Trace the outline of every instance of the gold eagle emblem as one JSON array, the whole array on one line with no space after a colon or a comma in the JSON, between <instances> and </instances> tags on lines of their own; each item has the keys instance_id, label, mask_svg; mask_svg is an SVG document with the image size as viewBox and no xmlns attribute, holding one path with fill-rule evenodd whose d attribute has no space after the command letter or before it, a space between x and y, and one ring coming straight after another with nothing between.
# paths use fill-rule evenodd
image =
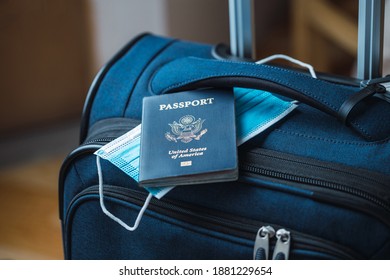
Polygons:
<instances>
[{"instance_id":1,"label":"gold eagle emblem","mask_svg":"<svg viewBox=\"0 0 390 280\"><path fill-rule=\"evenodd\" d=\"M194 116L190 115L185 115L179 119L179 122L174 121L174 122L168 124L171 128L172 135L169 131L165 133L166 140L176 142L179 140L184 143L188 143L194 140L199 140L207 131L207 129L202 129L203 124L205 119L198 118L197 121Z\"/></svg>"}]
</instances>

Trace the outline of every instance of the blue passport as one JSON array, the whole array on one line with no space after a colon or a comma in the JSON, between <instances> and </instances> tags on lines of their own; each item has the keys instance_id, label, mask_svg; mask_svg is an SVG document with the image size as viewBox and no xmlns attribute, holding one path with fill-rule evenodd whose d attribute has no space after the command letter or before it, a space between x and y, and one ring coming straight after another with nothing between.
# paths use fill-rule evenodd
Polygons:
<instances>
[{"instance_id":1,"label":"blue passport","mask_svg":"<svg viewBox=\"0 0 390 280\"><path fill-rule=\"evenodd\" d=\"M139 182L141 186L170 186L216 182L237 180L238 175L234 98L233 92L228 89L206 89L155 96L145 97L143 101Z\"/></svg>"}]
</instances>

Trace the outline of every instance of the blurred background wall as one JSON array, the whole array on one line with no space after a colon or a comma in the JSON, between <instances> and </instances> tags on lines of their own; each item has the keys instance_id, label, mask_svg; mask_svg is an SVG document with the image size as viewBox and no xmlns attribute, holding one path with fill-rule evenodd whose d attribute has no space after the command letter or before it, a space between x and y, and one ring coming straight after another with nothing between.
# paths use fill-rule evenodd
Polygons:
<instances>
[{"instance_id":1,"label":"blurred background wall","mask_svg":"<svg viewBox=\"0 0 390 280\"><path fill-rule=\"evenodd\" d=\"M84 101L89 86L98 69L131 38L142 32L147 32L207 43L229 43L228 0L33 0L1 0L0 5L0 251L0 259L9 258L62 258L61 240L57 209L57 183L58 173L62 160L78 143L78 127ZM358 0L337 1L333 0L282 0L268 1L254 0L256 47L256 59L276 53L284 53L313 64L317 70L349 76L353 75L356 56L357 14ZM390 69L389 32L385 32L385 68ZM387 31L390 23L387 15Z\"/></svg>"},{"instance_id":2,"label":"blurred background wall","mask_svg":"<svg viewBox=\"0 0 390 280\"><path fill-rule=\"evenodd\" d=\"M86 2L80 1L39 1L17 0L17 1L0 1L0 32L1 36L0 53L0 131L2 135L11 133L15 129L27 129L34 126L53 122L73 116L79 112L79 108L83 101L83 91L88 85L88 71L91 58L89 54L88 25Z\"/></svg>"}]
</instances>

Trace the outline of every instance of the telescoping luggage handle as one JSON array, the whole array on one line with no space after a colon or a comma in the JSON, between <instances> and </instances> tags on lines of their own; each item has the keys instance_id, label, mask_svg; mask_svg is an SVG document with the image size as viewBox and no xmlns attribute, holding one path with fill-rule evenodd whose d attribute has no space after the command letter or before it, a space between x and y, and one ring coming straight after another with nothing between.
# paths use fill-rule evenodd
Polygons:
<instances>
[{"instance_id":1,"label":"telescoping luggage handle","mask_svg":"<svg viewBox=\"0 0 390 280\"><path fill-rule=\"evenodd\" d=\"M383 47L384 19L384 6L385 4L383 0L359 0L358 43L357 70L357 78L364 80L378 78L382 77ZM252 57L255 46L253 19L254 15L254 0L229 0L230 46L232 55L242 58L248 58Z\"/></svg>"},{"instance_id":2,"label":"telescoping luggage handle","mask_svg":"<svg viewBox=\"0 0 390 280\"><path fill-rule=\"evenodd\" d=\"M153 94L160 94L204 87L244 87L264 90L279 94L283 96L297 100L320 110L339 119L367 140L376 141L388 138L390 134L390 103L378 98L367 98L377 93L383 93L387 91L380 85L370 85L362 89L358 87L347 86L328 82L323 80L315 79L302 73L278 67L248 62L240 62L224 60L207 59L194 57L187 57L174 60L164 65L155 73L150 82L150 89Z\"/></svg>"}]
</instances>

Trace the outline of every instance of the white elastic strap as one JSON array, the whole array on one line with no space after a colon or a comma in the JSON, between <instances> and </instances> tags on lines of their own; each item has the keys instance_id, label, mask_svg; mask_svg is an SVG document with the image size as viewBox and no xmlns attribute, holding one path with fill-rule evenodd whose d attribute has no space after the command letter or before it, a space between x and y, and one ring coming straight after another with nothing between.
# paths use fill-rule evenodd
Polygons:
<instances>
[{"instance_id":1,"label":"white elastic strap","mask_svg":"<svg viewBox=\"0 0 390 280\"><path fill-rule=\"evenodd\" d=\"M313 78L317 78L316 74L312 65L308 64L298 60L286 55L282 54L277 54L270 56L260 60L255 63L258 64L263 64L268 62L272 60L279 59L284 59L291 62L306 68L308 69L310 73Z\"/></svg>"},{"instance_id":2,"label":"white elastic strap","mask_svg":"<svg viewBox=\"0 0 390 280\"><path fill-rule=\"evenodd\" d=\"M106 209L104 202L103 187L103 178L100 161L100 157L98 155L96 158L97 169L99 182L99 187L100 205L102 210L107 216L113 220L118 223L127 230L132 231L136 230L139 225L143 215L148 206L151 199L153 197L151 193L150 193L146 199L144 204L139 213L133 226L132 227L128 225L119 218L114 215Z\"/></svg>"}]
</instances>

